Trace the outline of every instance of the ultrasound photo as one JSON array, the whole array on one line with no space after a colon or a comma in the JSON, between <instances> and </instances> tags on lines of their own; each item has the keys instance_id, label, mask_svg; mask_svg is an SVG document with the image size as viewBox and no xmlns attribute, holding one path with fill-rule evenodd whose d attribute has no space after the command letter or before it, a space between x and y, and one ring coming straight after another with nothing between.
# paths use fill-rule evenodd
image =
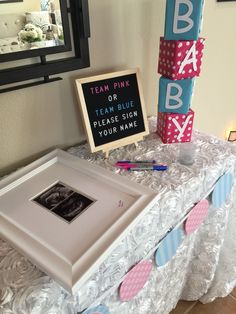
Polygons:
<instances>
[{"instance_id":1,"label":"ultrasound photo","mask_svg":"<svg viewBox=\"0 0 236 314\"><path fill-rule=\"evenodd\" d=\"M89 207L96 200L91 199L84 195L80 193L75 191L63 184L63 183L59 182L32 200L39 204L62 218L68 222L71 222Z\"/></svg>"}]
</instances>

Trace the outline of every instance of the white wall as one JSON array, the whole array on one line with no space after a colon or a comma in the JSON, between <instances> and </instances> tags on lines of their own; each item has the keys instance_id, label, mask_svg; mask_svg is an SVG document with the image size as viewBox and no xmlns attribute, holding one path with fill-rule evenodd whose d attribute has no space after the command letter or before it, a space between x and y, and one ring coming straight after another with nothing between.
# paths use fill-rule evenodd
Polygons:
<instances>
[{"instance_id":1,"label":"white wall","mask_svg":"<svg viewBox=\"0 0 236 314\"><path fill-rule=\"evenodd\" d=\"M159 37L163 35L164 23L165 0L90 0L91 37L90 44L91 67L87 69L63 74L63 81L57 82L4 94L0 94L0 173L6 173L20 165L22 165L57 146L68 146L79 142L85 138L75 94L74 78L116 70L139 67L141 72L148 115L157 114L157 101L159 76L156 72L158 55ZM231 125L236 129L236 114L234 93L236 66L235 56L236 46L236 2L217 3L216 0L207 0L205 6L203 35L207 37L205 53L201 77L197 79L194 98L192 106L195 111L195 127L205 132L214 134L223 138L226 129Z\"/></svg>"},{"instance_id":2,"label":"white wall","mask_svg":"<svg viewBox=\"0 0 236 314\"><path fill-rule=\"evenodd\" d=\"M203 66L201 76L197 81L195 92L195 97L193 101L193 107L196 111L195 126L204 132L211 133L219 137L224 138L229 129L236 130L236 100L235 96L236 80L236 60L235 56L236 46L236 2L218 2L215 0L206 0L205 6L203 30L203 35L207 38Z\"/></svg>"},{"instance_id":3,"label":"white wall","mask_svg":"<svg viewBox=\"0 0 236 314\"><path fill-rule=\"evenodd\" d=\"M0 4L0 14L3 14L8 13L6 14L15 13L19 13L33 11L39 11L40 9L40 0L24 0L23 2L9 3L4 3Z\"/></svg>"}]
</instances>

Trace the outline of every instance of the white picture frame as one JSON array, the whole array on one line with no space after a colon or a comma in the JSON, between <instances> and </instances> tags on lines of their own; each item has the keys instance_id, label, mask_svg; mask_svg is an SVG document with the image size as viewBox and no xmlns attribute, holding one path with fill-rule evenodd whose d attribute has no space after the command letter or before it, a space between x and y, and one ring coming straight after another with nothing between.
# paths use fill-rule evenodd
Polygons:
<instances>
[{"instance_id":1,"label":"white picture frame","mask_svg":"<svg viewBox=\"0 0 236 314\"><path fill-rule=\"evenodd\" d=\"M57 149L0 181L0 236L6 240L42 270L57 281L70 293L75 293L98 267L121 240L155 202L155 192L130 180L70 154L61 150ZM84 211L79 215L68 222L61 215L60 209L66 207L61 205L67 202L68 198L60 199L57 204L53 204L55 210L44 207L44 203L37 203L39 196L43 195L43 201L48 200L45 196L51 187L49 200L54 198L52 191L58 182L72 190L76 195L80 193L90 200Z\"/></svg>"}]
</instances>

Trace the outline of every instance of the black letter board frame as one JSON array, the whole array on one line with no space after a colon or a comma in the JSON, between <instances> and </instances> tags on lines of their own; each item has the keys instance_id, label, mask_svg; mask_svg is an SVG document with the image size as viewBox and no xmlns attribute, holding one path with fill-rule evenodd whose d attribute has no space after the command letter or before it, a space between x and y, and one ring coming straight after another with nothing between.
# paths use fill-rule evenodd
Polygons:
<instances>
[{"instance_id":1,"label":"black letter board frame","mask_svg":"<svg viewBox=\"0 0 236 314\"><path fill-rule=\"evenodd\" d=\"M96 152L101 150L108 156L110 150L143 140L143 137L149 134L148 124L142 88L140 77L138 69L132 69L84 78L76 80L76 84L81 112L91 152Z\"/></svg>"}]
</instances>

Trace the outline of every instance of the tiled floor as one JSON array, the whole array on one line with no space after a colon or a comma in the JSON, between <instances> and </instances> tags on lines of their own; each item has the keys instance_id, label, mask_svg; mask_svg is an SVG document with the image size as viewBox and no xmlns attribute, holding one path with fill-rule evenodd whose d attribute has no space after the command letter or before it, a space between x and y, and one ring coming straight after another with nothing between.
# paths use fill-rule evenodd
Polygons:
<instances>
[{"instance_id":1,"label":"tiled floor","mask_svg":"<svg viewBox=\"0 0 236 314\"><path fill-rule=\"evenodd\" d=\"M176 308L169 314L236 314L236 288L235 288L230 295L224 298L219 298L214 301L214 302L206 304L202 304L198 301L194 302L181 301L177 304Z\"/></svg>"}]
</instances>

